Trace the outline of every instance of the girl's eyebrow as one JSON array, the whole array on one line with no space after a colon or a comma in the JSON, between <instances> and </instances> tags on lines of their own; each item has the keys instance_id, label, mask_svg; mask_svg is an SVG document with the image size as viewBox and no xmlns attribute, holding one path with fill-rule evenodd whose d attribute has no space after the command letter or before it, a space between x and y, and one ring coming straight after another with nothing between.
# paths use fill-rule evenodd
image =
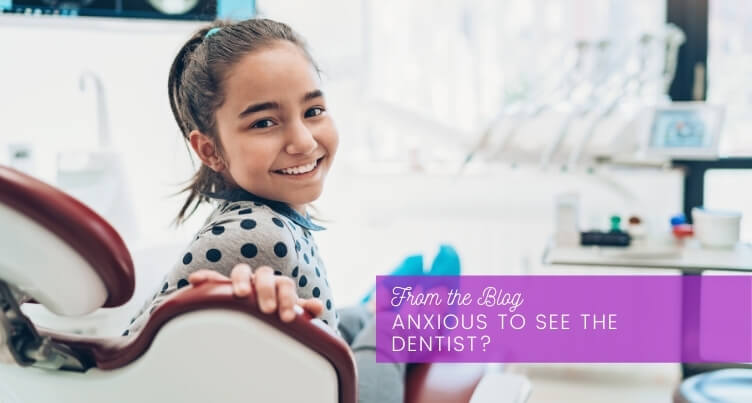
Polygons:
<instances>
[{"instance_id":1,"label":"girl's eyebrow","mask_svg":"<svg viewBox=\"0 0 752 403\"><path fill-rule=\"evenodd\" d=\"M275 102L262 102L264 103L253 104L247 107L239 114L238 118L242 119L246 116L253 113L265 110L274 109L280 109L279 103ZM305 94L301 101L303 103L319 97L323 97L323 93L320 89L316 89Z\"/></svg>"},{"instance_id":2,"label":"girl's eyebrow","mask_svg":"<svg viewBox=\"0 0 752 403\"><path fill-rule=\"evenodd\" d=\"M323 97L323 93L320 89L316 89L305 94L301 102L302 103L306 102L319 97Z\"/></svg>"},{"instance_id":3,"label":"girl's eyebrow","mask_svg":"<svg viewBox=\"0 0 752 403\"><path fill-rule=\"evenodd\" d=\"M279 104L276 102L265 102L251 105L246 108L237 116L241 119L250 114L261 111L271 109L279 109Z\"/></svg>"}]
</instances>

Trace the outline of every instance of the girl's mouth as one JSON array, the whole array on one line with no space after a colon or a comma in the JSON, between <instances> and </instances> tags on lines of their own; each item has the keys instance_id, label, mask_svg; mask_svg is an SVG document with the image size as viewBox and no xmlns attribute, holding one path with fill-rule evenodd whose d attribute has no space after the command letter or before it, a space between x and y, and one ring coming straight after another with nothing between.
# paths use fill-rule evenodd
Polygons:
<instances>
[{"instance_id":1,"label":"girl's mouth","mask_svg":"<svg viewBox=\"0 0 752 403\"><path fill-rule=\"evenodd\" d=\"M315 172L325 157L322 157L310 163L297 166L273 171L275 173L290 176L298 177L307 175Z\"/></svg>"}]
</instances>

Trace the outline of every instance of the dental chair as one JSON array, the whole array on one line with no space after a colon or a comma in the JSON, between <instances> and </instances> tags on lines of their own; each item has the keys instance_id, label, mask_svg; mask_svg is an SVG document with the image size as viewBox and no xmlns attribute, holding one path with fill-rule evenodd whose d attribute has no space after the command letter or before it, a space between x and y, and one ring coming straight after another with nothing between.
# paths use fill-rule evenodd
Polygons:
<instances>
[{"instance_id":1,"label":"dental chair","mask_svg":"<svg viewBox=\"0 0 752 403\"><path fill-rule=\"evenodd\" d=\"M292 323L282 323L276 315L262 314L253 298L234 298L230 282L216 282L182 288L151 313L148 323L135 335L107 338L62 333L38 327L19 308L25 303L39 303L57 315L72 317L86 314L102 307L118 307L132 298L135 282L133 263L124 242L108 223L84 205L55 188L12 169L0 166L0 403L87 402L256 402L357 403L356 370L350 349L344 341L301 309ZM530 384L524 377L488 370L486 366L463 364L411 364L406 381L406 403L524 402L529 394Z\"/></svg>"}]
</instances>

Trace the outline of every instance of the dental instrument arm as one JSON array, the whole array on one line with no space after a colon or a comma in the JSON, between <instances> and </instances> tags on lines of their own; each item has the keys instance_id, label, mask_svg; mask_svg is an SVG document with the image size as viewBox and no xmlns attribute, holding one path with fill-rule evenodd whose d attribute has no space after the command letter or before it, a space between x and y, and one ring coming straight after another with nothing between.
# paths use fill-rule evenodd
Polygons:
<instances>
[{"instance_id":1,"label":"dental instrument arm","mask_svg":"<svg viewBox=\"0 0 752 403\"><path fill-rule=\"evenodd\" d=\"M618 91L599 111L595 118L589 124L581 141L576 145L574 150L570 155L567 165L567 170L574 170L579 162L584 150L591 141L600 123L613 114L613 113L629 94L629 88L632 83L637 83L636 93L640 93L644 85L644 77L647 71L648 49L654 39L652 35L648 34L641 35L637 45L637 50L639 62L639 67L637 71L625 77ZM630 52L629 51L625 55L626 58Z\"/></svg>"},{"instance_id":2,"label":"dental instrument arm","mask_svg":"<svg viewBox=\"0 0 752 403\"><path fill-rule=\"evenodd\" d=\"M591 44L586 41L577 41L575 44L575 60L571 68L563 75L563 79L549 94L543 94L542 99L547 95L551 98L545 101L541 100L535 105L530 108L528 115L523 117L528 121L539 116L544 112L563 102L570 100L574 89L578 87L584 80L585 59L591 48ZM521 119L515 126L508 130L491 158L500 157L519 132L526 120Z\"/></svg>"},{"instance_id":3,"label":"dental instrument arm","mask_svg":"<svg viewBox=\"0 0 752 403\"><path fill-rule=\"evenodd\" d=\"M682 30L674 24L670 23L666 25L664 40L666 49L665 60L665 67L663 73L664 89L664 93L668 94L675 75L678 62L678 55L680 47L686 42L686 36Z\"/></svg>"},{"instance_id":4,"label":"dental instrument arm","mask_svg":"<svg viewBox=\"0 0 752 403\"><path fill-rule=\"evenodd\" d=\"M655 36L650 34L644 34L640 37L638 48L639 70L625 79L624 84L621 89L621 95L615 98L611 102L588 128L587 133L570 157L568 165L571 170L578 164L585 149L592 139L598 124L611 115L630 93L629 86L636 81L637 85L633 92L637 95L641 95L648 82L653 80L647 79L648 71L649 48L656 43ZM664 95L667 94L675 73L679 49L686 39L682 30L673 24L667 24L662 36L665 51L663 71L657 79L661 80L661 87Z\"/></svg>"},{"instance_id":5,"label":"dental instrument arm","mask_svg":"<svg viewBox=\"0 0 752 403\"><path fill-rule=\"evenodd\" d=\"M570 132L572 122L590 112L599 102L599 88L608 77L613 70L609 61L610 50L611 46L610 42L606 40L598 41L595 47L597 52L595 65L590 79L583 78L581 85L574 90L581 90L582 94L581 99L575 99L579 92L573 91L570 97L573 107L571 111L567 116L557 132L556 136L543 153L541 157L540 164L541 169L547 169L550 164L553 157Z\"/></svg>"},{"instance_id":6,"label":"dental instrument arm","mask_svg":"<svg viewBox=\"0 0 752 403\"><path fill-rule=\"evenodd\" d=\"M519 100L510 104L503 105L499 111L489 122L480 133L479 139L466 155L458 173L462 173L469 162L484 149L489 147L491 138L498 133L496 129L507 118L536 116L548 108L547 103L538 101L534 105L529 103L525 105L523 100ZM583 43L578 46L576 55L560 76L555 79L553 89L549 90L539 87L533 92L532 99L539 99L565 92L564 89L570 86L573 72L582 64L582 51L585 44ZM561 62L572 50L566 49L562 52L557 52L557 56L537 75L542 76L560 66ZM498 149L503 149L507 141L516 131L514 127L501 133L501 138ZM495 158L496 154L493 154L490 158ZM520 126L521 122L516 125Z\"/></svg>"}]
</instances>

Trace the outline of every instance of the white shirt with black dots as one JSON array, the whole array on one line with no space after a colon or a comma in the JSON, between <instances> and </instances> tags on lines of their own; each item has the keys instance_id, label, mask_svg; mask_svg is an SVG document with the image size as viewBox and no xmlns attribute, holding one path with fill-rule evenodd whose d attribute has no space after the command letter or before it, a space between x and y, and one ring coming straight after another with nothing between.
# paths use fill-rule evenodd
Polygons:
<instances>
[{"instance_id":1,"label":"white shirt with black dots","mask_svg":"<svg viewBox=\"0 0 752 403\"><path fill-rule=\"evenodd\" d=\"M300 298L317 298L324 304L324 312L318 317L337 333L338 317L327 278L327 272L313 236L309 230L296 223L290 218L262 203L251 201L220 202L207 220L153 296L132 321L124 335L133 334L141 329L152 312L175 291L188 285L188 277L192 272L202 269L214 270L228 277L234 266L240 263L248 263L253 270L264 265L271 267L277 275L289 276L295 283L297 294Z\"/></svg>"}]
</instances>

